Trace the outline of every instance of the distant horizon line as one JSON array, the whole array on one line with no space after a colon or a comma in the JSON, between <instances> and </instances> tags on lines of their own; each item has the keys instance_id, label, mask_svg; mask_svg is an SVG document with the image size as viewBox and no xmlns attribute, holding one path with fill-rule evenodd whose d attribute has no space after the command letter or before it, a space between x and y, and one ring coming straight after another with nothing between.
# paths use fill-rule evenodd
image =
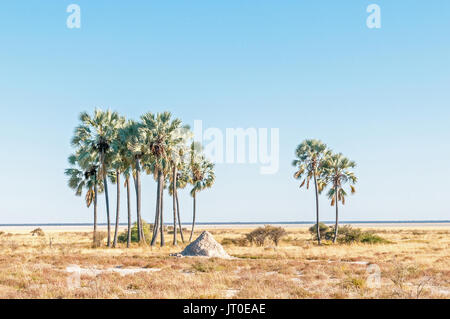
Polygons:
<instances>
[{"instance_id":1,"label":"distant horizon line","mask_svg":"<svg viewBox=\"0 0 450 319\"><path fill-rule=\"evenodd\" d=\"M297 225L304 225L315 224L315 221L295 221L275 222L271 222L268 221L264 222L196 222L195 225ZM361 221L341 221L340 224L385 224L418 223L425 223L429 224L436 223L450 223L450 220L390 220L370 221L365 220ZM7 223L5 224L0 224L0 227L21 226L90 226L94 223ZM329 221L323 221L321 222L327 224L330 223L335 223L335 221L331 220ZM107 223L97 223L98 226L107 226ZM182 225L192 225L192 223L187 222L183 222ZM129 223L119 223L120 226L127 226ZM163 223L169 226L173 223ZM112 227L116 223L111 223Z\"/></svg>"}]
</instances>

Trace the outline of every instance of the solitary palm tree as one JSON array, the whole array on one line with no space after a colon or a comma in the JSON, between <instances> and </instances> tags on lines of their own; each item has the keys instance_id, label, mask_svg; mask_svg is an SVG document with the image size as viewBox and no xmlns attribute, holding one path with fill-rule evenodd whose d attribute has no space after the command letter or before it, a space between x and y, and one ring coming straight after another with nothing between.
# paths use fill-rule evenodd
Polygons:
<instances>
[{"instance_id":1,"label":"solitary palm tree","mask_svg":"<svg viewBox=\"0 0 450 319\"><path fill-rule=\"evenodd\" d=\"M331 187L327 194L331 201L331 205L336 207L336 211L335 232L333 240L333 244L337 241L338 232L339 219L338 210L338 206L339 200L345 206L345 198L347 194L343 188L344 185L348 183L352 194L356 191L353 185L357 182L357 178L351 170L356 167L356 162L349 160L340 153L338 154L334 154L327 159L324 164L324 168L322 172L322 178L326 184L330 184Z\"/></svg>"},{"instance_id":2,"label":"solitary palm tree","mask_svg":"<svg viewBox=\"0 0 450 319\"><path fill-rule=\"evenodd\" d=\"M169 173L171 168L170 163L170 156L174 146L180 141L174 137L174 133L181 127L181 121L178 119L171 119L171 112L165 112L156 114L148 113L141 117L142 124L139 128L140 135L144 144L147 149L145 156L145 168L148 174L153 174L157 182L157 193L155 219L153 235L151 245L155 246L159 230L161 235L160 242L161 246L165 245L164 237L163 198L163 193L166 182L166 178Z\"/></svg>"},{"instance_id":3,"label":"solitary palm tree","mask_svg":"<svg viewBox=\"0 0 450 319\"><path fill-rule=\"evenodd\" d=\"M72 146L79 147L81 146L89 150L90 152L98 154L100 165L98 173L98 177L103 180L105 194L108 228L108 235L107 244L109 248L111 245L111 230L110 219L109 200L107 176L112 157L111 144L117 137L118 129L123 125L124 119L119 116L117 112L108 111L104 111L97 109L92 117L86 112L81 113L79 118L82 123L75 129L75 134L72 140Z\"/></svg>"},{"instance_id":4,"label":"solitary palm tree","mask_svg":"<svg viewBox=\"0 0 450 319\"><path fill-rule=\"evenodd\" d=\"M312 178L315 187L316 209L316 227L318 242L319 246L321 244L321 240L319 224L320 221L319 216L319 194L325 185L323 181L319 179L322 172L324 163L330 154L330 152L325 144L318 140L309 139L302 142L296 149L296 158L293 162L293 166L295 166L297 170L293 177L302 180L300 188L306 184L308 190Z\"/></svg>"},{"instance_id":5,"label":"solitary palm tree","mask_svg":"<svg viewBox=\"0 0 450 319\"><path fill-rule=\"evenodd\" d=\"M207 188L211 188L215 181L214 164L207 160L202 156L199 158L192 158L190 167L192 176L191 181L193 187L191 191L191 195L193 198L193 219L191 232L189 241L192 241L195 226L196 216L196 197L197 193Z\"/></svg>"}]
</instances>

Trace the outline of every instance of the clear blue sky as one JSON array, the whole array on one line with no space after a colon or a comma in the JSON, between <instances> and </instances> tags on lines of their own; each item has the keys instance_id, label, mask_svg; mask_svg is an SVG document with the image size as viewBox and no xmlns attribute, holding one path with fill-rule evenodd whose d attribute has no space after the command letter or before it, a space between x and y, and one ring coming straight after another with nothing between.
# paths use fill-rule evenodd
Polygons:
<instances>
[{"instance_id":1,"label":"clear blue sky","mask_svg":"<svg viewBox=\"0 0 450 319\"><path fill-rule=\"evenodd\" d=\"M144 112L169 110L189 124L200 118L206 127L257 127L280 128L280 171L275 175L263 176L256 165L218 165L216 187L199 195L198 221L290 221L314 219L314 199L312 191L299 190L291 165L296 145L306 138L318 138L357 162L358 193L350 198L341 212L342 220L403 220L450 219L448 184L450 180L450 2L446 0L422 1L265 1L261 0L193 1L38 1L3 1L0 10L0 91L1 193L0 223L91 222L93 213L66 185L64 173L71 150L70 141L79 111L110 107L134 119ZM145 220L153 220L155 195L153 179L146 177L143 181L143 207ZM382 29L366 28L366 8L371 2L381 6ZM68 29L66 8L71 2L81 6L81 29ZM188 193L182 192L182 221L191 219L191 203ZM334 212L323 195L321 213L324 220L333 220ZM170 221L170 202L166 196L166 217ZM104 202L100 201L100 220L104 221Z\"/></svg>"}]
</instances>

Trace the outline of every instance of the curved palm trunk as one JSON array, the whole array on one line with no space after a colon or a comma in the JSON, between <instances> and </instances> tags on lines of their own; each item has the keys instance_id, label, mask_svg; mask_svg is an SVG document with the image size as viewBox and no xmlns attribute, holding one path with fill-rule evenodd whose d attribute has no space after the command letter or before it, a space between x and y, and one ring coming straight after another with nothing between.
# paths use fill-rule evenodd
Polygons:
<instances>
[{"instance_id":1,"label":"curved palm trunk","mask_svg":"<svg viewBox=\"0 0 450 319\"><path fill-rule=\"evenodd\" d=\"M177 244L177 208L176 203L177 205L176 196L177 196L176 192L177 186L176 188L177 180L177 169L175 165L174 164L173 173L173 187L172 191L173 209L173 226L174 230L173 231L173 245L176 246Z\"/></svg>"},{"instance_id":2,"label":"curved palm trunk","mask_svg":"<svg viewBox=\"0 0 450 319\"><path fill-rule=\"evenodd\" d=\"M161 188L160 203L160 245L161 247L165 246L164 232L164 228L163 209L163 205L164 187L164 183L165 179L162 174L161 176L162 176Z\"/></svg>"},{"instance_id":3,"label":"curved palm trunk","mask_svg":"<svg viewBox=\"0 0 450 319\"><path fill-rule=\"evenodd\" d=\"M334 237L333 239L333 243L336 243L338 235L338 227L339 223L338 210L338 189L336 185L335 190L335 196L336 214L335 231Z\"/></svg>"},{"instance_id":4,"label":"curved palm trunk","mask_svg":"<svg viewBox=\"0 0 450 319\"><path fill-rule=\"evenodd\" d=\"M111 245L111 228L110 219L109 202L108 187L106 174L105 173L104 179L105 197L106 201L107 219L107 247L110 247Z\"/></svg>"},{"instance_id":5,"label":"curved palm trunk","mask_svg":"<svg viewBox=\"0 0 450 319\"><path fill-rule=\"evenodd\" d=\"M97 181L95 176L94 183L94 221L93 240L93 245L95 248L97 236Z\"/></svg>"},{"instance_id":6,"label":"curved palm trunk","mask_svg":"<svg viewBox=\"0 0 450 319\"><path fill-rule=\"evenodd\" d=\"M116 171L116 179L117 193L116 206L117 204L116 211L116 215L115 228L113 244L113 248L116 248L117 244L118 230L119 226L119 222L120 204L120 173L117 169Z\"/></svg>"},{"instance_id":7,"label":"curved palm trunk","mask_svg":"<svg viewBox=\"0 0 450 319\"><path fill-rule=\"evenodd\" d=\"M320 227L319 224L319 198L318 189L317 180L315 172L314 173L314 183L315 187L316 205L316 228L317 232L318 244L321 245Z\"/></svg>"},{"instance_id":8,"label":"curved palm trunk","mask_svg":"<svg viewBox=\"0 0 450 319\"><path fill-rule=\"evenodd\" d=\"M161 174L159 171L158 173L157 188L156 207L155 214L155 218L153 226L153 234L151 244L153 247L156 243L158 232L159 217L160 211L160 206L161 186Z\"/></svg>"},{"instance_id":9,"label":"curved palm trunk","mask_svg":"<svg viewBox=\"0 0 450 319\"><path fill-rule=\"evenodd\" d=\"M181 239L183 243L185 242L183 232L181 221L180 214L179 202L178 197L178 193L176 193L176 198L177 212L178 218L179 230L181 237Z\"/></svg>"},{"instance_id":10,"label":"curved palm trunk","mask_svg":"<svg viewBox=\"0 0 450 319\"><path fill-rule=\"evenodd\" d=\"M131 247L130 246L131 240L131 215L130 196L130 187L129 178L128 176L126 180L127 196L127 203L128 217L128 221L127 240L127 248Z\"/></svg>"},{"instance_id":11,"label":"curved palm trunk","mask_svg":"<svg viewBox=\"0 0 450 319\"><path fill-rule=\"evenodd\" d=\"M195 226L196 212L196 195L194 192L193 199L193 219L191 232L189 242L193 241L192 240L193 235Z\"/></svg>"}]
</instances>

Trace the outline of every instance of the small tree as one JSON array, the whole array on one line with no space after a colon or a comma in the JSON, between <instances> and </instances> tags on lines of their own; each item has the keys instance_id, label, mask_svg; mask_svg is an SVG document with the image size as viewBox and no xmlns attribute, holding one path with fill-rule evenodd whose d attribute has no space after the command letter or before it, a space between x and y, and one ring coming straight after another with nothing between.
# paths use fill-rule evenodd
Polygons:
<instances>
[{"instance_id":1,"label":"small tree","mask_svg":"<svg viewBox=\"0 0 450 319\"><path fill-rule=\"evenodd\" d=\"M269 239L273 241L276 246L278 246L280 240L287 235L287 234L286 230L281 227L266 226L266 231L268 231L268 235Z\"/></svg>"},{"instance_id":2,"label":"small tree","mask_svg":"<svg viewBox=\"0 0 450 319\"><path fill-rule=\"evenodd\" d=\"M258 246L263 246L265 243L267 238L273 242L277 247L282 237L286 236L287 232L281 227L276 227L267 225L264 227L260 227L247 234L246 237L249 242Z\"/></svg>"},{"instance_id":3,"label":"small tree","mask_svg":"<svg viewBox=\"0 0 450 319\"><path fill-rule=\"evenodd\" d=\"M246 237L251 244L255 244L258 246L263 246L265 242L267 235L264 229L265 228L260 227L247 234Z\"/></svg>"}]
</instances>

